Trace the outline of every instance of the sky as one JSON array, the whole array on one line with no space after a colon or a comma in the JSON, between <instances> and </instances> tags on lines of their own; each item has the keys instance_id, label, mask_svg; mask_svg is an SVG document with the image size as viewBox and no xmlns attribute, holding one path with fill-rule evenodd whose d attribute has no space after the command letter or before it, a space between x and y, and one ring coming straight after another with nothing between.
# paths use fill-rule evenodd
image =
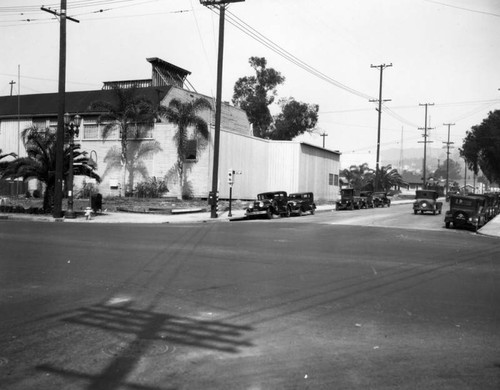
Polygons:
<instances>
[{"instance_id":1,"label":"sky","mask_svg":"<svg viewBox=\"0 0 500 390\"><path fill-rule=\"evenodd\" d=\"M380 138L380 163L384 165L384 150L422 148L425 121L425 104L429 102L427 119L429 151L442 148L448 137L448 123L455 123L450 128L450 141L460 148L466 132L486 118L489 112L500 108L500 0L247 0L229 5L226 12L224 42L223 101L231 101L234 84L238 78L255 74L248 61L251 56L266 57L268 66L282 73L286 80L277 90L277 99L291 97L306 104L319 104L319 119L315 133L301 137L302 141L340 151L342 167L366 162L375 167L378 127L378 102L380 83L380 65L388 65L383 68L382 100L386 100L382 110ZM215 97L219 25L218 11L204 6L197 0L68 0L68 14L81 23L67 21L67 58L66 91L101 89L103 81L151 78L151 67L146 58L157 57L192 72L188 80L197 92ZM41 6L60 11L60 0L1 0L0 5L0 95L57 92L59 65L59 22L52 14L42 11Z\"/></svg>"}]
</instances>

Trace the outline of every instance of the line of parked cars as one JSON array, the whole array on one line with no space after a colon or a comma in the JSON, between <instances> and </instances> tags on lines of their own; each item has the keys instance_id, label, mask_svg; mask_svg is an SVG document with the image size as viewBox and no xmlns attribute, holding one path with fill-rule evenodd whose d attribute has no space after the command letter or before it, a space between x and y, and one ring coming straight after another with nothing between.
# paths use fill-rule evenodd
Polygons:
<instances>
[{"instance_id":1,"label":"line of parked cars","mask_svg":"<svg viewBox=\"0 0 500 390\"><path fill-rule=\"evenodd\" d=\"M245 213L246 217L263 216L271 220L274 216L289 217L292 215L298 215L300 216L306 213L315 214L316 206L314 202L314 196L312 192L303 192L287 194L287 191L273 191L258 194L256 200L247 206Z\"/></svg>"},{"instance_id":2,"label":"line of parked cars","mask_svg":"<svg viewBox=\"0 0 500 390\"><path fill-rule=\"evenodd\" d=\"M496 216L500 210L500 194L497 193L461 195L461 194L452 193L447 195L446 200L450 202L450 208L445 214L445 227L448 228L452 227L457 228L468 228L476 231ZM413 204L413 210L414 214L430 212L434 215L442 213L443 203L438 200L439 196L438 192L434 190L423 189L416 191L415 200Z\"/></svg>"},{"instance_id":3,"label":"line of parked cars","mask_svg":"<svg viewBox=\"0 0 500 390\"><path fill-rule=\"evenodd\" d=\"M386 192L381 192L361 191L350 188L346 188L340 190L340 199L336 203L336 210L344 210L365 209L385 206L390 207L391 203L391 200Z\"/></svg>"},{"instance_id":4,"label":"line of parked cars","mask_svg":"<svg viewBox=\"0 0 500 390\"><path fill-rule=\"evenodd\" d=\"M445 227L448 228L452 227L457 228L468 228L476 231L487 223L497 215L500 211L500 193L489 193L487 194L453 195L449 196L450 208L445 214Z\"/></svg>"}]
</instances>

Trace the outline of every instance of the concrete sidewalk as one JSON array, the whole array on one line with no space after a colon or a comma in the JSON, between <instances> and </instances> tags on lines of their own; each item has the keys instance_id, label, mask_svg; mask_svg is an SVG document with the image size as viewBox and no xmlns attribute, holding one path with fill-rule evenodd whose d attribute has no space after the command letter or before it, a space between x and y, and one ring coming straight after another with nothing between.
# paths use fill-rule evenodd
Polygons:
<instances>
[{"instance_id":1,"label":"concrete sidewalk","mask_svg":"<svg viewBox=\"0 0 500 390\"><path fill-rule=\"evenodd\" d=\"M228 211L219 212L217 218L211 218L211 214L209 211L195 212L188 212L172 214L139 213L129 212L105 212L101 214L93 215L91 219L87 220L80 212L76 219L55 219L51 216L47 215L18 214L10 213L0 213L0 219L17 220L26 220L50 222L81 223L123 223L130 224L134 223L147 224L164 224L187 223L202 223L229 222L235 220L240 220L245 218L245 209L232 210L231 216L228 215ZM480 234L495 237L500 237L500 214L477 231ZM335 211L335 205L318 205L316 213ZM413 203L412 199L408 200L396 200L391 203L392 206L405 205Z\"/></svg>"}]
</instances>

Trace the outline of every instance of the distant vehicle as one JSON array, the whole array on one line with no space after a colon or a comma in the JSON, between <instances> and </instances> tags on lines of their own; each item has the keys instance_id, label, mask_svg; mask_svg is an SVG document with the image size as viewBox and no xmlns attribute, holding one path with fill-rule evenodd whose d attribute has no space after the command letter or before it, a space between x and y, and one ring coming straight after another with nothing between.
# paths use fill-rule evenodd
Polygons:
<instances>
[{"instance_id":1,"label":"distant vehicle","mask_svg":"<svg viewBox=\"0 0 500 390\"><path fill-rule=\"evenodd\" d=\"M283 191L276 191L272 192L268 192L257 194L257 200L248 206L245 213L246 217L259 216L265 216L269 219L272 219L274 215L284 216L289 217L291 213L291 209L288 203L288 199L287 192Z\"/></svg>"},{"instance_id":2,"label":"distant vehicle","mask_svg":"<svg viewBox=\"0 0 500 390\"><path fill-rule=\"evenodd\" d=\"M374 192L373 195L373 202L375 207L383 207L387 205L389 208L391 204L391 200L386 192Z\"/></svg>"},{"instance_id":3,"label":"distant vehicle","mask_svg":"<svg viewBox=\"0 0 500 390\"><path fill-rule=\"evenodd\" d=\"M487 220L486 209L485 205L486 199L474 196L456 195L450 195L450 210L445 213L445 227L449 229L451 224L455 228L471 228L475 231L486 224Z\"/></svg>"},{"instance_id":4,"label":"distant vehicle","mask_svg":"<svg viewBox=\"0 0 500 390\"><path fill-rule=\"evenodd\" d=\"M457 189L451 189L447 192L446 197L446 201L448 202L450 198L450 196L455 195L459 195L460 193L461 192Z\"/></svg>"},{"instance_id":5,"label":"distant vehicle","mask_svg":"<svg viewBox=\"0 0 500 390\"><path fill-rule=\"evenodd\" d=\"M361 204L361 208L374 208L373 196L371 191L362 191L360 192Z\"/></svg>"},{"instance_id":6,"label":"distant vehicle","mask_svg":"<svg viewBox=\"0 0 500 390\"><path fill-rule=\"evenodd\" d=\"M291 213L294 214L302 215L303 213L310 212L311 215L314 215L316 207L314 200L314 196L312 192L302 192L300 193L293 193L289 194L288 198L288 202L290 209Z\"/></svg>"},{"instance_id":7,"label":"distant vehicle","mask_svg":"<svg viewBox=\"0 0 500 390\"><path fill-rule=\"evenodd\" d=\"M469 196L477 197L485 200L485 213L487 222L492 219L497 215L497 209L495 196L492 194L469 194Z\"/></svg>"},{"instance_id":8,"label":"distant vehicle","mask_svg":"<svg viewBox=\"0 0 500 390\"><path fill-rule=\"evenodd\" d=\"M420 213L423 214L426 212L432 212L435 216L436 213L441 214L442 208L442 202L437 201L439 195L437 191L433 190L416 190L415 202L413 204L413 208L414 214Z\"/></svg>"},{"instance_id":9,"label":"distant vehicle","mask_svg":"<svg viewBox=\"0 0 500 390\"><path fill-rule=\"evenodd\" d=\"M347 189L341 189L341 199L336 202L336 210L343 210L348 209L352 210L361 208L362 202L360 195L360 192L351 188L351 189L345 188Z\"/></svg>"}]
</instances>

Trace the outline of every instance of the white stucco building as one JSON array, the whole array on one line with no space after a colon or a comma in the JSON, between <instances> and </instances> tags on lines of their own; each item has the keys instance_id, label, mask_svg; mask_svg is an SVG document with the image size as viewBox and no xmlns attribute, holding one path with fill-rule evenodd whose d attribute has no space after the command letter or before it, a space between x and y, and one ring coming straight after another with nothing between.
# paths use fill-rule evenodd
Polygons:
<instances>
[{"instance_id":1,"label":"white stucco building","mask_svg":"<svg viewBox=\"0 0 500 390\"><path fill-rule=\"evenodd\" d=\"M219 198L229 197L229 186L227 182L227 172L231 169L242 173L234 176L233 199L253 199L258 192L281 190L292 192L313 191L317 199L335 202L339 188L340 153L302 142L265 140L253 136L245 111L227 104L222 104L222 111L219 158ZM120 145L118 134L102 139L102 126L97 120L99 113L89 111L90 103L97 101L113 101L115 92L111 88L112 84L125 87L138 84L137 94L148 99L154 104L168 105L173 98L186 102L203 96L215 106L213 98L185 89L184 84L189 72L157 58L149 58L152 68L152 79L106 82L102 90L66 92L66 111L72 115L79 114L83 118L79 134L75 141L81 145L81 150L97 156L98 172L103 179L98 188L104 197L121 195L123 187L123 172L111 171L103 176L106 166L104 158L111 147ZM58 93L42 94L0 97L0 148L5 153L13 152L25 155L24 147L19 139L19 132L32 125L57 129ZM214 109L199 113L209 125L210 139L207 145L201 152L189 155L186 161L187 179L191 184L193 197L206 198L212 186L214 125ZM144 161L149 177L163 178L177 161L177 151L173 138L176 131L176 126L163 120L148 128L147 137L137 141L157 140L163 150ZM169 182L169 196L181 197L180 188L173 182ZM75 177L75 195L83 184L83 178ZM143 177L135 176L134 183L142 181Z\"/></svg>"}]
</instances>

